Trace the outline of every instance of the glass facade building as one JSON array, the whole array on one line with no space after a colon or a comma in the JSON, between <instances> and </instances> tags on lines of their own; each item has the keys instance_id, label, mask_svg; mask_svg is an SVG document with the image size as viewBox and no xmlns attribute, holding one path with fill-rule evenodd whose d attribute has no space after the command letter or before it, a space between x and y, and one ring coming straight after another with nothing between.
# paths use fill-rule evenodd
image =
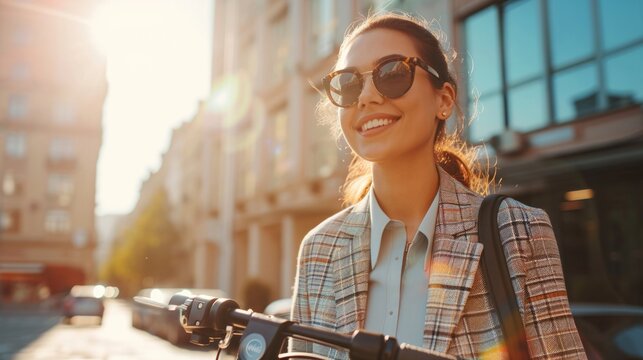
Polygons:
<instances>
[{"instance_id":1,"label":"glass facade building","mask_svg":"<svg viewBox=\"0 0 643 360\"><path fill-rule=\"evenodd\" d=\"M499 176L502 180L500 191L510 194L528 205L544 208L550 216L559 242L570 298L573 302L611 302L643 305L643 273L638 265L643 259L643 143L643 73L639 70L643 62L643 2L636 0L516 0L512 1L456 1L454 6L455 26L458 30L459 49L464 58L467 94L463 106L474 120L467 134L469 141L490 143L498 162Z\"/></svg>"}]
</instances>

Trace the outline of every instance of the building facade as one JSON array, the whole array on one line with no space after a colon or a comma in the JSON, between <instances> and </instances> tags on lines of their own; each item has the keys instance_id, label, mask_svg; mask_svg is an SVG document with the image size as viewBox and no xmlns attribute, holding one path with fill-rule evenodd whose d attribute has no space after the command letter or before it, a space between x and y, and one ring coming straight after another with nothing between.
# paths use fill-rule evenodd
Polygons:
<instances>
[{"instance_id":1,"label":"building facade","mask_svg":"<svg viewBox=\"0 0 643 360\"><path fill-rule=\"evenodd\" d=\"M643 77L638 69L643 62L643 1L574 0L570 1L522 0L510 1L454 1L454 25L458 47L466 56L461 72L470 74L464 84L467 90L461 106L471 114L478 112L467 134L471 142L486 141L498 165L498 178L502 179L501 190L530 205L545 209L549 214L558 240L571 301L643 303L643 274L638 265L643 259L643 163Z\"/></svg>"},{"instance_id":2,"label":"building facade","mask_svg":"<svg viewBox=\"0 0 643 360\"><path fill-rule=\"evenodd\" d=\"M3 301L27 301L66 290L75 284L95 280L94 251L96 242L94 224L96 165L101 142L101 124L103 104L106 94L105 59L93 46L86 21L93 4L69 1L24 3L0 2L0 283Z\"/></svg>"}]
</instances>

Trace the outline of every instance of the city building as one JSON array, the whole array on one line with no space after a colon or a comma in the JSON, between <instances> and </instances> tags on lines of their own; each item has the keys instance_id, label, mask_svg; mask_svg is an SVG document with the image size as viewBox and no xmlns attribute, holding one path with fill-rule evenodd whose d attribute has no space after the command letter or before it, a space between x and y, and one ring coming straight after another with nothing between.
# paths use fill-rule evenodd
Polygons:
<instances>
[{"instance_id":1,"label":"city building","mask_svg":"<svg viewBox=\"0 0 643 360\"><path fill-rule=\"evenodd\" d=\"M643 77L639 69L643 61L643 1L578 0L566 1L524 0L511 1L457 0L454 4L454 25L458 46L465 59L461 73L469 73L461 106L473 113L472 109L483 110L474 120L467 135L471 142L487 141L498 164L498 177L502 179L501 190L527 204L545 209L550 217L559 243L570 299L575 301L643 303L643 274L638 266L643 259L643 163Z\"/></svg>"},{"instance_id":2,"label":"city building","mask_svg":"<svg viewBox=\"0 0 643 360\"><path fill-rule=\"evenodd\" d=\"M30 301L68 290L73 284L95 281L94 249L96 244L94 224L96 165L101 142L101 127L102 111L107 89L104 57L93 45L87 20L95 2L57 1L23 2L4 1L0 3L0 285L2 301Z\"/></svg>"}]
</instances>

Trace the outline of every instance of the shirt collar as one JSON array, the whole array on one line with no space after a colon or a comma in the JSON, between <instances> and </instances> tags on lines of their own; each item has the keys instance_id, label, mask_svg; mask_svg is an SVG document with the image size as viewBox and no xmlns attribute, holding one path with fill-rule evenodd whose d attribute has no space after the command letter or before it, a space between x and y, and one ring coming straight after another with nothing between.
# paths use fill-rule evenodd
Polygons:
<instances>
[{"instance_id":1,"label":"shirt collar","mask_svg":"<svg viewBox=\"0 0 643 360\"><path fill-rule=\"evenodd\" d=\"M370 238L371 262L371 270L372 270L378 259L381 242L383 233L386 226L391 220L384 212L381 208L377 200L372 187L371 187L368 194L370 204L369 208L371 228ZM438 190L430 206L422 220L418 228L418 231L425 235L430 244L432 240L435 227L437 212L439 201L439 192Z\"/></svg>"},{"instance_id":2,"label":"shirt collar","mask_svg":"<svg viewBox=\"0 0 643 360\"><path fill-rule=\"evenodd\" d=\"M376 198L372 186L369 192L371 231L370 235L371 239L370 247L371 253L371 268L372 270L378 258L382 236L384 229L390 220L390 219L381 208Z\"/></svg>"}]
</instances>

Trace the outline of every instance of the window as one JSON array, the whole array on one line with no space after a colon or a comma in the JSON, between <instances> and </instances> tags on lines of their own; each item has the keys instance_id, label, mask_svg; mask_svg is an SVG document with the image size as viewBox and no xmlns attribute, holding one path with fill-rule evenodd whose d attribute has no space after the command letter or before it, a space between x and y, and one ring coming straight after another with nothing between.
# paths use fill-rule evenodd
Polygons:
<instances>
[{"instance_id":1,"label":"window","mask_svg":"<svg viewBox=\"0 0 643 360\"><path fill-rule=\"evenodd\" d=\"M45 231L52 233L66 233L70 232L71 228L71 221L70 216L68 211L64 210L49 210L46 215L45 222Z\"/></svg>"},{"instance_id":2,"label":"window","mask_svg":"<svg viewBox=\"0 0 643 360\"><path fill-rule=\"evenodd\" d=\"M599 0L598 4L601 37L606 50L611 50L628 44L639 43L643 37L643 3L639 0L621 0L617 1L609 0Z\"/></svg>"},{"instance_id":3,"label":"window","mask_svg":"<svg viewBox=\"0 0 643 360\"><path fill-rule=\"evenodd\" d=\"M255 159L256 155L255 151L256 147L256 126L250 122L248 126L244 126L244 129L240 129L241 135L240 147L237 154L237 173L238 185L236 189L238 197L243 199L251 197L254 193L257 176L256 177L257 170L255 166Z\"/></svg>"},{"instance_id":4,"label":"window","mask_svg":"<svg viewBox=\"0 0 643 360\"><path fill-rule=\"evenodd\" d=\"M16 233L20 231L20 210L0 210L0 233Z\"/></svg>"},{"instance_id":5,"label":"window","mask_svg":"<svg viewBox=\"0 0 643 360\"><path fill-rule=\"evenodd\" d=\"M52 138L49 149L49 157L54 160L64 160L73 159L75 151L74 148L74 144L72 140L68 138Z\"/></svg>"},{"instance_id":6,"label":"window","mask_svg":"<svg viewBox=\"0 0 643 360\"><path fill-rule=\"evenodd\" d=\"M628 48L624 50L607 57L605 61L605 69L606 91L608 95L608 107L613 108L631 104L643 102L643 72L639 71L632 72L631 70L639 68L643 62L643 44L632 48Z\"/></svg>"},{"instance_id":7,"label":"window","mask_svg":"<svg viewBox=\"0 0 643 360\"><path fill-rule=\"evenodd\" d=\"M472 117L479 114L469 129L469 138L473 141L484 141L508 128L523 132L528 132L553 124L566 122L611 109L643 102L643 75L639 68L643 60L643 2L636 0L611 1L607 0L514 0L484 8L463 21L466 66L471 72L468 83L470 94L468 108Z\"/></svg>"},{"instance_id":8,"label":"window","mask_svg":"<svg viewBox=\"0 0 643 360\"><path fill-rule=\"evenodd\" d=\"M495 7L491 7L471 17L466 21L465 26L468 66L470 70L469 85L471 92L471 98L469 102L469 114L475 118L469 129L469 138L475 141L485 140L503 129L504 108L502 104L502 88L499 35L497 26L498 20L498 12ZM477 112L478 116L473 116Z\"/></svg>"},{"instance_id":9,"label":"window","mask_svg":"<svg viewBox=\"0 0 643 360\"><path fill-rule=\"evenodd\" d=\"M9 172L4 174L2 181L2 193L6 196L12 196L21 194L23 191L22 186L22 182L12 173Z\"/></svg>"},{"instance_id":10,"label":"window","mask_svg":"<svg viewBox=\"0 0 643 360\"><path fill-rule=\"evenodd\" d=\"M15 158L20 158L24 156L26 151L26 139L24 134L20 133L8 133L5 140L5 150L8 155Z\"/></svg>"},{"instance_id":11,"label":"window","mask_svg":"<svg viewBox=\"0 0 643 360\"><path fill-rule=\"evenodd\" d=\"M27 97L24 95L11 95L9 98L8 115L9 119L15 119L13 120L21 119L25 118L27 114Z\"/></svg>"},{"instance_id":12,"label":"window","mask_svg":"<svg viewBox=\"0 0 643 360\"><path fill-rule=\"evenodd\" d=\"M236 188L236 194L237 198L244 199L251 197L255 193L259 163L256 159L259 154L257 154L257 145L260 131L263 127L261 123L262 119L257 108L255 111L247 116L247 121L243 121L237 128L235 136L239 140L235 142L236 158L236 176L238 180Z\"/></svg>"},{"instance_id":13,"label":"window","mask_svg":"<svg viewBox=\"0 0 643 360\"><path fill-rule=\"evenodd\" d=\"M74 122L76 115L75 110L69 102L63 101L59 101L54 104L53 109L53 122L62 124Z\"/></svg>"},{"instance_id":14,"label":"window","mask_svg":"<svg viewBox=\"0 0 643 360\"><path fill-rule=\"evenodd\" d=\"M556 68L560 68L591 57L595 51L595 43L593 33L592 15L591 11L590 4L587 0L570 0L566 1L548 1L548 12L550 27L550 32L549 41L551 45L551 59L552 65ZM574 27L569 25L574 23Z\"/></svg>"},{"instance_id":15,"label":"window","mask_svg":"<svg viewBox=\"0 0 643 360\"><path fill-rule=\"evenodd\" d=\"M56 201L58 206L67 206L70 204L71 200L74 190L74 186L73 177L69 175L65 174L50 174L48 178L48 194L53 197Z\"/></svg>"},{"instance_id":16,"label":"window","mask_svg":"<svg viewBox=\"0 0 643 360\"><path fill-rule=\"evenodd\" d=\"M553 88L555 96L555 117L560 122L569 121L576 117L596 112L598 107L598 89L597 66L593 63L580 66L574 67L556 74L553 80Z\"/></svg>"},{"instance_id":17,"label":"window","mask_svg":"<svg viewBox=\"0 0 643 360\"><path fill-rule=\"evenodd\" d=\"M311 47L309 51L313 56L313 60L327 56L334 50L336 37L337 19L335 15L336 9L336 0L313 0L309 2L310 8L310 27Z\"/></svg>"},{"instance_id":18,"label":"window","mask_svg":"<svg viewBox=\"0 0 643 360\"><path fill-rule=\"evenodd\" d=\"M274 189L282 186L290 169L290 164L288 144L288 123L287 108L283 107L272 114L268 128L270 132L265 141L265 153L268 158L269 188Z\"/></svg>"},{"instance_id":19,"label":"window","mask_svg":"<svg viewBox=\"0 0 643 360\"><path fill-rule=\"evenodd\" d=\"M284 14L275 19L270 25L270 44L271 44L269 52L270 60L268 63L269 68L268 71L268 82L270 86L274 86L280 84L285 78L288 66L289 46L288 17L286 12Z\"/></svg>"}]
</instances>

